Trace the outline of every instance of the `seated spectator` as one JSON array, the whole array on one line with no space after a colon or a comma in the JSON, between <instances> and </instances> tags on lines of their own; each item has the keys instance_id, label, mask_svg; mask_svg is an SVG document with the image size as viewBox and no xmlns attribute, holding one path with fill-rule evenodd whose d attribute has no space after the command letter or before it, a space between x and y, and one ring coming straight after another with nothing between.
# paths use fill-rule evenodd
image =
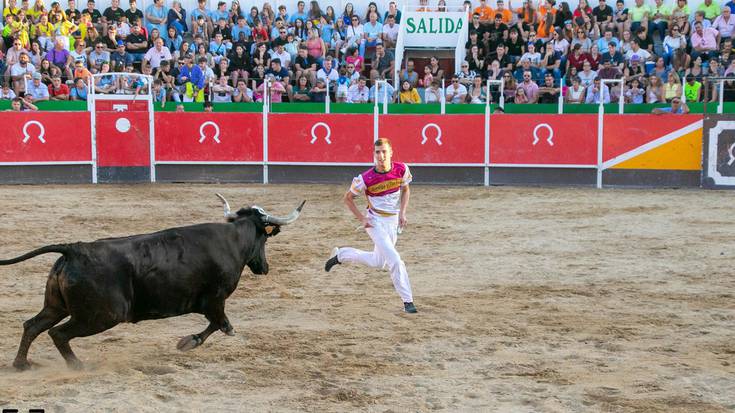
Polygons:
<instances>
[{"instance_id":1,"label":"seated spectator","mask_svg":"<svg viewBox=\"0 0 735 413\"><path fill-rule=\"evenodd\" d=\"M136 22L132 27L130 33L125 40L127 56L126 64L131 64L135 62L142 62L147 51L148 47L148 42L143 32L139 22Z\"/></svg>"},{"instance_id":2,"label":"seated spectator","mask_svg":"<svg viewBox=\"0 0 735 413\"><path fill-rule=\"evenodd\" d=\"M439 86L439 80L432 80L429 86L425 89L424 96L424 103L440 103L441 101L442 90Z\"/></svg>"},{"instance_id":3,"label":"seated spectator","mask_svg":"<svg viewBox=\"0 0 735 413\"><path fill-rule=\"evenodd\" d=\"M10 100L15 99L16 95L7 82L3 82L2 84L2 88L0 90L0 100Z\"/></svg>"},{"instance_id":4,"label":"seated spectator","mask_svg":"<svg viewBox=\"0 0 735 413\"><path fill-rule=\"evenodd\" d=\"M304 75L297 78L296 86L294 86L289 94L289 100L292 102L307 102L311 101L310 92L312 88L309 82L309 78Z\"/></svg>"},{"instance_id":5,"label":"seated spectator","mask_svg":"<svg viewBox=\"0 0 735 413\"><path fill-rule=\"evenodd\" d=\"M36 103L40 101L45 101L49 100L49 94L48 87L41 82L41 74L37 72L32 74L32 81L27 83L25 95L32 103Z\"/></svg>"},{"instance_id":6,"label":"seated spectator","mask_svg":"<svg viewBox=\"0 0 735 413\"><path fill-rule=\"evenodd\" d=\"M517 87L513 102L516 104L527 104L531 102L529 100L524 89L520 87Z\"/></svg>"},{"instance_id":7,"label":"seated spectator","mask_svg":"<svg viewBox=\"0 0 735 413\"><path fill-rule=\"evenodd\" d=\"M163 86L163 82L159 79L155 79L153 82L152 89L151 93L152 93L154 103L161 103L161 108L164 108L167 100L166 95L166 91Z\"/></svg>"},{"instance_id":8,"label":"seated spectator","mask_svg":"<svg viewBox=\"0 0 735 413\"><path fill-rule=\"evenodd\" d=\"M78 78L74 80L74 86L71 90L71 100L80 101L87 101L87 87L83 79Z\"/></svg>"},{"instance_id":9,"label":"seated spectator","mask_svg":"<svg viewBox=\"0 0 735 413\"><path fill-rule=\"evenodd\" d=\"M71 79L71 69L73 62L70 52L64 48L64 43L57 38L54 44L54 48L48 51L45 58L50 61L54 65L62 70L67 79ZM83 65L86 65L86 59L83 63Z\"/></svg>"},{"instance_id":10,"label":"seated spectator","mask_svg":"<svg viewBox=\"0 0 735 413\"><path fill-rule=\"evenodd\" d=\"M369 99L369 90L366 85L366 78L361 77L358 81L350 86L348 90L347 97L347 103L367 103Z\"/></svg>"},{"instance_id":11,"label":"seated spectator","mask_svg":"<svg viewBox=\"0 0 735 413\"><path fill-rule=\"evenodd\" d=\"M104 42L97 42L93 51L92 49L88 56L88 68L96 73L100 71L102 64L106 62L108 63L111 61L111 57L110 52L107 51Z\"/></svg>"},{"instance_id":12,"label":"seated spectator","mask_svg":"<svg viewBox=\"0 0 735 413\"><path fill-rule=\"evenodd\" d=\"M682 102L680 98L674 98L671 102L671 106L662 108L654 108L652 111L653 114L688 114L689 110L688 106Z\"/></svg>"},{"instance_id":13,"label":"seated spectator","mask_svg":"<svg viewBox=\"0 0 735 413\"><path fill-rule=\"evenodd\" d=\"M699 102L701 98L702 84L695 79L693 75L687 75L685 79L686 79L686 83L684 86L684 94L687 102Z\"/></svg>"},{"instance_id":14,"label":"seated spectator","mask_svg":"<svg viewBox=\"0 0 735 413\"><path fill-rule=\"evenodd\" d=\"M526 60L521 60L521 65L514 71L513 75L517 82L522 82L524 74L527 72L531 73L531 80L538 79L541 75L540 71L536 68L531 66L530 61Z\"/></svg>"},{"instance_id":15,"label":"seated spectator","mask_svg":"<svg viewBox=\"0 0 735 413\"><path fill-rule=\"evenodd\" d=\"M233 102L240 103L253 103L253 91L247 87L247 82L243 79L238 79L237 86L233 94Z\"/></svg>"},{"instance_id":16,"label":"seated spectator","mask_svg":"<svg viewBox=\"0 0 735 413\"><path fill-rule=\"evenodd\" d=\"M370 101L374 103L382 104L386 102L391 103L395 101L396 95L394 87L389 83L384 81L379 83L374 83L370 90Z\"/></svg>"},{"instance_id":17,"label":"seated spectator","mask_svg":"<svg viewBox=\"0 0 735 413\"><path fill-rule=\"evenodd\" d=\"M125 48L125 44L121 39L117 43L117 47L115 51L110 55L110 60L112 71L117 71L115 72L123 71L128 59L128 55Z\"/></svg>"},{"instance_id":18,"label":"seated spectator","mask_svg":"<svg viewBox=\"0 0 735 413\"><path fill-rule=\"evenodd\" d=\"M61 82L61 78L57 76L51 80L51 84L48 87L48 93L50 100L69 100L69 96L70 94L69 90L69 86Z\"/></svg>"},{"instance_id":19,"label":"seated spectator","mask_svg":"<svg viewBox=\"0 0 735 413\"><path fill-rule=\"evenodd\" d=\"M212 102L219 103L232 102L232 98L235 92L235 88L229 85L227 77L225 75L221 75L218 79L218 81L212 88Z\"/></svg>"},{"instance_id":20,"label":"seated spectator","mask_svg":"<svg viewBox=\"0 0 735 413\"><path fill-rule=\"evenodd\" d=\"M408 60L406 65L406 69L402 70L399 75L399 80L402 84L404 81L408 81L411 85L414 88L418 86L419 78L418 73L414 71L414 60ZM462 73L466 71L467 63L466 61L462 63L463 70L459 76L462 82L463 75Z\"/></svg>"},{"instance_id":21,"label":"seated spectator","mask_svg":"<svg viewBox=\"0 0 735 413\"><path fill-rule=\"evenodd\" d=\"M557 103L560 93L560 89L555 86L555 81L554 76L550 73L546 73L544 79L544 84L539 88L538 93L539 94L538 103L545 103L552 104Z\"/></svg>"},{"instance_id":22,"label":"seated spectator","mask_svg":"<svg viewBox=\"0 0 735 413\"><path fill-rule=\"evenodd\" d=\"M388 77L385 76L392 77L392 74L394 66L394 57L392 52L386 50L383 45L379 44L376 47L375 54L370 58L371 64L370 81L372 85L377 80L383 80Z\"/></svg>"},{"instance_id":23,"label":"seated spectator","mask_svg":"<svg viewBox=\"0 0 735 413\"><path fill-rule=\"evenodd\" d=\"M640 83L638 79L633 79L630 84L630 86L625 92L625 103L640 104L644 103L644 98L646 91L639 86Z\"/></svg>"},{"instance_id":24,"label":"seated spectator","mask_svg":"<svg viewBox=\"0 0 735 413\"><path fill-rule=\"evenodd\" d=\"M386 20L386 24L383 25L382 30L382 39L384 47L389 48L395 48L400 27L400 26L396 21L395 15L389 15Z\"/></svg>"},{"instance_id":25,"label":"seated spectator","mask_svg":"<svg viewBox=\"0 0 735 413\"><path fill-rule=\"evenodd\" d=\"M667 102L671 102L673 98L682 97L682 87L680 79L678 75L674 72L669 72L667 81L664 85L664 98Z\"/></svg>"},{"instance_id":26,"label":"seated spectator","mask_svg":"<svg viewBox=\"0 0 735 413\"><path fill-rule=\"evenodd\" d=\"M321 103L325 102L327 89L326 88L326 82L324 78L318 78L314 86L310 91L309 94L311 101Z\"/></svg>"},{"instance_id":27,"label":"seated spectator","mask_svg":"<svg viewBox=\"0 0 735 413\"><path fill-rule=\"evenodd\" d=\"M656 103L664 101L663 92L663 86L661 80L655 76L651 76L649 80L646 93L646 99L647 103Z\"/></svg>"},{"instance_id":28,"label":"seated spectator","mask_svg":"<svg viewBox=\"0 0 735 413\"><path fill-rule=\"evenodd\" d=\"M588 60L583 63L583 70L577 73L577 75L580 79L582 85L586 88L590 86L593 83L594 79L598 77L598 73L591 69L591 64Z\"/></svg>"},{"instance_id":29,"label":"seated spectator","mask_svg":"<svg viewBox=\"0 0 735 413\"><path fill-rule=\"evenodd\" d=\"M538 97L538 91L539 89L537 84L532 78L531 71L525 71L523 74L523 81L518 84L518 88L523 89L525 93L525 96L529 103L537 103Z\"/></svg>"},{"instance_id":30,"label":"seated spectator","mask_svg":"<svg viewBox=\"0 0 735 413\"><path fill-rule=\"evenodd\" d=\"M16 95L20 95L20 92L24 92L26 89L26 84L31 78L32 74L36 71L34 65L30 63L29 55L24 52L20 54L18 62L13 65L9 70L13 83L13 88Z\"/></svg>"},{"instance_id":31,"label":"seated spectator","mask_svg":"<svg viewBox=\"0 0 735 413\"><path fill-rule=\"evenodd\" d=\"M259 98L255 101L262 102L265 95L264 89L267 81L269 85L270 96L269 98L271 103L281 103L283 94L288 93L282 82L276 79L272 73L268 73L270 74L266 74L266 80L259 85L256 90L258 93Z\"/></svg>"},{"instance_id":32,"label":"seated spectator","mask_svg":"<svg viewBox=\"0 0 735 413\"><path fill-rule=\"evenodd\" d=\"M27 99L17 97L12 99L11 106L11 111L19 112L24 111L37 111L38 109L34 104Z\"/></svg>"},{"instance_id":33,"label":"seated spectator","mask_svg":"<svg viewBox=\"0 0 735 413\"><path fill-rule=\"evenodd\" d=\"M718 47L718 40L717 38L719 34L717 30L713 28L704 28L701 22L694 23L694 31L692 34L690 39L692 48L691 55L693 59L701 56L703 60L707 61L717 56L719 48Z\"/></svg>"},{"instance_id":34,"label":"seated spectator","mask_svg":"<svg viewBox=\"0 0 735 413\"><path fill-rule=\"evenodd\" d=\"M465 86L459 82L459 78L456 75L451 78L451 83L446 89L446 103L459 104L466 102L467 90Z\"/></svg>"},{"instance_id":35,"label":"seated spectator","mask_svg":"<svg viewBox=\"0 0 735 413\"><path fill-rule=\"evenodd\" d=\"M587 87L585 103L590 104L597 104L601 103L606 104L611 102L609 87L606 84L602 83L600 78L598 77L594 79L592 84Z\"/></svg>"},{"instance_id":36,"label":"seated spectator","mask_svg":"<svg viewBox=\"0 0 735 413\"><path fill-rule=\"evenodd\" d=\"M401 84L401 91L399 95L399 103L416 104L421 103L421 99L417 91L411 84L408 80L404 80Z\"/></svg>"},{"instance_id":37,"label":"seated spectator","mask_svg":"<svg viewBox=\"0 0 735 413\"><path fill-rule=\"evenodd\" d=\"M473 82L469 89L468 93L468 97L469 103L474 104L482 104L486 103L488 96L487 86L484 83L482 78L479 76L473 79ZM549 76L553 77L550 73Z\"/></svg>"},{"instance_id":38,"label":"seated spectator","mask_svg":"<svg viewBox=\"0 0 735 413\"><path fill-rule=\"evenodd\" d=\"M578 76L574 76L572 79L572 86L566 89L565 103L572 104L577 104L584 103L586 99L586 88L582 85L580 80Z\"/></svg>"},{"instance_id":39,"label":"seated spectator","mask_svg":"<svg viewBox=\"0 0 735 413\"><path fill-rule=\"evenodd\" d=\"M329 83L330 90L336 89L336 83L339 78L339 73L332 67L333 61L330 55L324 61L321 69L319 69L316 75L317 79L322 79Z\"/></svg>"}]
</instances>

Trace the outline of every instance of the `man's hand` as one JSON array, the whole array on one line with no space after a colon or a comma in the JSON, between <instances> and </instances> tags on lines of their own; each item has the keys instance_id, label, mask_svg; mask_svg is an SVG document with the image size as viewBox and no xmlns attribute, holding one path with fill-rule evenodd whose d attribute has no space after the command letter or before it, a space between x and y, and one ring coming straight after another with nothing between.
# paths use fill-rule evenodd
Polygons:
<instances>
[{"instance_id":1,"label":"man's hand","mask_svg":"<svg viewBox=\"0 0 735 413\"><path fill-rule=\"evenodd\" d=\"M373 227L371 223L369 218L366 216L362 216L361 221L362 224L365 229Z\"/></svg>"},{"instance_id":2,"label":"man's hand","mask_svg":"<svg viewBox=\"0 0 735 413\"><path fill-rule=\"evenodd\" d=\"M407 225L407 219L405 214L403 213L402 212L399 216L399 229L404 229Z\"/></svg>"}]
</instances>

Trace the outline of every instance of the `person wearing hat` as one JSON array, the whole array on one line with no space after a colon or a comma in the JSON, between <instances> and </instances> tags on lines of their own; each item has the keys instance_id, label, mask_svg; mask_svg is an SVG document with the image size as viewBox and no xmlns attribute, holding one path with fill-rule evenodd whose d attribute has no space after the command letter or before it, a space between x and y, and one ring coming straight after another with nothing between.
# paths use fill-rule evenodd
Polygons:
<instances>
[{"instance_id":1,"label":"person wearing hat","mask_svg":"<svg viewBox=\"0 0 735 413\"><path fill-rule=\"evenodd\" d=\"M34 72L32 75L32 81L27 84L26 89L26 95L29 96L32 103L35 103L39 101L45 101L49 100L49 94L48 87L41 82L42 75L38 72Z\"/></svg>"},{"instance_id":2,"label":"person wearing hat","mask_svg":"<svg viewBox=\"0 0 735 413\"><path fill-rule=\"evenodd\" d=\"M671 106L662 108L654 108L652 111L653 114L688 114L689 110L688 106L682 102L680 97L674 97L671 101Z\"/></svg>"},{"instance_id":3,"label":"person wearing hat","mask_svg":"<svg viewBox=\"0 0 735 413\"><path fill-rule=\"evenodd\" d=\"M127 52L125 48L125 44L123 40L118 40L115 51L111 52L110 59L112 70L118 72L123 70L127 61L128 57Z\"/></svg>"}]
</instances>

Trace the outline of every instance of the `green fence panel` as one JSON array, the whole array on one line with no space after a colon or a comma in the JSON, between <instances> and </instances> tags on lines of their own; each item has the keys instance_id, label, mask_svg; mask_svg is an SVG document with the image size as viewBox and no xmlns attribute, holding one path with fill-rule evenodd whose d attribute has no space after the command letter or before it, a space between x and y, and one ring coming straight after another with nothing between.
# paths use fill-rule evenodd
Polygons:
<instances>
[{"instance_id":1,"label":"green fence panel","mask_svg":"<svg viewBox=\"0 0 735 413\"><path fill-rule=\"evenodd\" d=\"M272 103L270 108L272 113L324 113L325 109L325 103L298 102L300 103Z\"/></svg>"}]
</instances>

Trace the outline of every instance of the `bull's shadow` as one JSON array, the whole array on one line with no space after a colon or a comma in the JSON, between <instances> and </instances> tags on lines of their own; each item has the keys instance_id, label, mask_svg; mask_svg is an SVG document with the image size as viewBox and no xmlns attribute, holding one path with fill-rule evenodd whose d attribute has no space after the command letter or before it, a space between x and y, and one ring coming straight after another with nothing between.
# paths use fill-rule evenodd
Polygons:
<instances>
[{"instance_id":1,"label":"bull's shadow","mask_svg":"<svg viewBox=\"0 0 735 413\"><path fill-rule=\"evenodd\" d=\"M280 232L281 226L293 223L299 216L305 201L285 217L272 216L259 207L242 208L234 214L225 198L218 194L224 208L225 223L208 223L168 229L156 233L98 240L93 242L49 245L12 259L0 261L0 265L14 264L46 253L62 253L50 271L46 285L44 308L35 316L24 323L24 331L13 366L20 371L32 366L27 357L30 344L46 329L70 368L81 368L82 364L68 344L73 338L90 336L109 329L120 323L165 318L191 313L203 314L210 323L204 331L181 338L177 345L178 350L186 351L198 347L214 332L219 330L228 335L234 335L233 328L224 312L225 300L235 291L245 265L255 274L267 274L269 269L265 252L266 240ZM68 316L70 320L60 325L54 326Z\"/></svg>"}]
</instances>

